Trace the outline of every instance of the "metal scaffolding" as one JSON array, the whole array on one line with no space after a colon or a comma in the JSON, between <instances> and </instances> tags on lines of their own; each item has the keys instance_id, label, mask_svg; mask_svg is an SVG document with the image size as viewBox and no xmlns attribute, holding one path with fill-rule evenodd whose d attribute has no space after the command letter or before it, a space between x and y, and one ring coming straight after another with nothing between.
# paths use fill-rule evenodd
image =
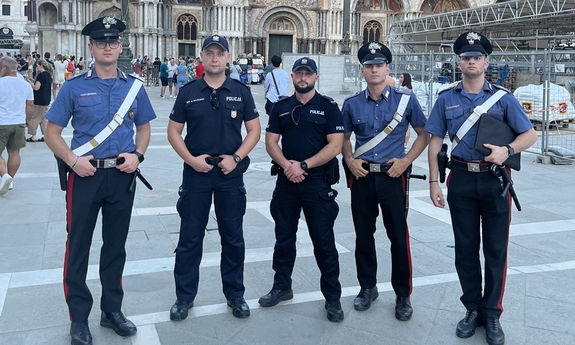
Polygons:
<instances>
[{"instance_id":1,"label":"metal scaffolding","mask_svg":"<svg viewBox=\"0 0 575 345\"><path fill-rule=\"evenodd\" d=\"M452 43L461 33L471 30L479 31L491 39L495 50L506 51L525 51L547 49L557 50L562 49L575 50L575 0L513 0L495 4L446 13L425 16L415 19L392 22L389 29L389 41L394 51L404 52L441 51L441 47Z\"/></svg>"}]
</instances>

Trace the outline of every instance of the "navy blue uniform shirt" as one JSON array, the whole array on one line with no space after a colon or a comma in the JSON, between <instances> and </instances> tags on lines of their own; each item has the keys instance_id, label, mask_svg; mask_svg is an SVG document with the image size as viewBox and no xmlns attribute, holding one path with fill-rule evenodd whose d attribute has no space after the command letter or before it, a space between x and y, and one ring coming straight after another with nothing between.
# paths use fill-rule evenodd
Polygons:
<instances>
[{"instance_id":1,"label":"navy blue uniform shirt","mask_svg":"<svg viewBox=\"0 0 575 345\"><path fill-rule=\"evenodd\" d=\"M74 130L70 148L73 150L91 140L110 123L114 115L119 109L135 80L133 76L125 74L118 69L118 78L99 79L94 68L84 73L76 76L66 81L45 116L50 121L62 127L66 127L71 119L71 123ZM98 146L86 154L98 159L113 157L126 152L134 152L136 148L134 141L134 126L144 125L157 117L144 88L142 87L127 113L122 124L104 141Z\"/></svg>"},{"instance_id":2,"label":"navy blue uniform shirt","mask_svg":"<svg viewBox=\"0 0 575 345\"><path fill-rule=\"evenodd\" d=\"M326 136L330 134L339 133L343 133L343 122L341 113L335 101L316 92L316 94L305 105L298 101L295 95L277 102L272 109L266 131L281 135L281 145L283 154L286 159L291 160L302 161L313 156L326 146L328 142ZM314 168L309 171L313 172Z\"/></svg>"},{"instance_id":3,"label":"navy blue uniform shirt","mask_svg":"<svg viewBox=\"0 0 575 345\"><path fill-rule=\"evenodd\" d=\"M223 154L232 155L241 145L243 140L241 132L242 123L258 118L259 115L249 88L241 82L228 78L215 92L205 81L203 77L185 85L181 88L169 118L178 123L184 123L188 126L184 141L190 153L195 156L206 154L217 156ZM212 104L217 105L217 109L213 108ZM214 103L210 100L214 96Z\"/></svg>"},{"instance_id":4,"label":"navy blue uniform shirt","mask_svg":"<svg viewBox=\"0 0 575 345\"><path fill-rule=\"evenodd\" d=\"M409 124L414 128L426 125L426 119L414 94L409 90L386 86L382 92L380 99L376 100L372 99L368 90L366 89L348 98L344 102L342 111L345 129L345 133L354 132L356 140L354 151L384 130L393 118L403 94L408 94L410 98L402 120L388 136L373 149L357 157L369 162L384 164L392 158L401 158L405 156L404 144L406 132Z\"/></svg>"},{"instance_id":5,"label":"navy blue uniform shirt","mask_svg":"<svg viewBox=\"0 0 575 345\"><path fill-rule=\"evenodd\" d=\"M426 126L425 129L430 134L443 138L448 133L451 141L459 128L465 121L473 111L474 108L482 104L494 94L501 87L493 86L485 80L482 92L478 94L470 94L464 91L460 82L451 88L441 92L436 101ZM492 116L499 120L506 122L518 135L532 128L531 124L519 102L510 92L504 96L493 106L487 111L487 115ZM478 126L474 125L462 139L451 154L464 159L473 160L483 160L485 156L474 149L474 145Z\"/></svg>"}]
</instances>

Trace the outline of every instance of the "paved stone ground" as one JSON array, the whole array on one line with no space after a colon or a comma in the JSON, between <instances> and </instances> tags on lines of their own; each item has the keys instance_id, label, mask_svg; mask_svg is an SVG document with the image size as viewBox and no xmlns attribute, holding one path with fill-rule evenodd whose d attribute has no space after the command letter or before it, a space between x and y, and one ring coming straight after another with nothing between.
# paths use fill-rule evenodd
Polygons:
<instances>
[{"instance_id":1,"label":"paved stone ground","mask_svg":"<svg viewBox=\"0 0 575 345\"><path fill-rule=\"evenodd\" d=\"M248 207L244 221L247 250L245 270L246 298L252 309L251 318L239 320L232 316L221 290L219 270L219 238L213 218L205 238L199 293L188 319L177 323L169 321L169 309L175 299L172 269L180 222L175 210L183 163L166 141L166 127L173 100L159 98L159 87L147 87L158 117L152 124L152 140L141 170L155 188L150 192L139 183L127 246L128 256L124 281L125 292L124 311L140 328L133 338L122 338L99 326L98 302L100 295L97 264L101 237L98 224L93 241L88 282L96 301L89 320L95 344L359 344L377 343L396 344L486 344L483 327L471 339L463 340L455 336L455 326L465 312L459 301L460 289L454 267L453 239L448 210L435 209L429 201L427 181L414 180L411 184L411 209L409 215L413 262L414 288L412 299L415 314L409 322L398 322L393 315L394 295L390 285L390 261L389 244L380 221L376 232L379 264L378 276L380 296L369 311L358 312L353 309L353 299L359 290L354 263L354 233L351 218L349 192L342 183L336 185L340 212L335 229L340 258L345 320L338 325L327 321L319 286L319 274L305 224L300 225L297 262L293 275L295 298L270 309L259 308L256 300L270 289L272 282L271 258L274 242L273 225L268 208L275 179L269 175L269 158L265 151L263 138L251 155L252 165L245 177L248 194ZM516 188L523 206L523 212L514 211L509 249L509 272L504 303L506 310L501 320L509 344L575 344L575 260L573 247L575 243L575 208L574 167L537 164L535 154L523 154L523 170L514 174ZM60 191L53 156L44 143L30 143L22 152L22 165L14 181L14 189L0 198L0 344L69 344L69 321L61 283L65 236L64 192ZM262 129L267 123L262 85L252 85L252 91L260 110ZM427 173L426 152L414 165L414 174ZM341 106L345 95L332 95ZM65 129L64 136L71 139L71 129Z\"/></svg>"}]
</instances>

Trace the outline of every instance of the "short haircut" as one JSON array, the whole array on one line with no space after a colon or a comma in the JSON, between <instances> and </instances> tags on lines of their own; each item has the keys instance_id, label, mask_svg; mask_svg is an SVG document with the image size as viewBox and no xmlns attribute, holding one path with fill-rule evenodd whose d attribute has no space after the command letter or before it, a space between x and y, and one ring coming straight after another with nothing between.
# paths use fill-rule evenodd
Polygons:
<instances>
[{"instance_id":1,"label":"short haircut","mask_svg":"<svg viewBox=\"0 0 575 345\"><path fill-rule=\"evenodd\" d=\"M282 61L281 57L274 55L270 60L270 61L274 67L279 67Z\"/></svg>"}]
</instances>

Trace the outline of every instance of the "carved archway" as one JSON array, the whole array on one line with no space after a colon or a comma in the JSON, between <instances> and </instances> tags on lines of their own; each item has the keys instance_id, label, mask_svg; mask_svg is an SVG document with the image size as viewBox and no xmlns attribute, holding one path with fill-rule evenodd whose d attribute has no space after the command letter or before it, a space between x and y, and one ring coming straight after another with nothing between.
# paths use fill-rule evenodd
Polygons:
<instances>
[{"instance_id":1,"label":"carved archway","mask_svg":"<svg viewBox=\"0 0 575 345\"><path fill-rule=\"evenodd\" d=\"M421 6L420 11L427 14L432 13L441 13L466 9L470 7L468 0L424 0Z\"/></svg>"},{"instance_id":2,"label":"carved archway","mask_svg":"<svg viewBox=\"0 0 575 345\"><path fill-rule=\"evenodd\" d=\"M383 28L382 24L377 21L373 20L371 20L364 25L363 30L363 42L362 44L373 41L377 42L381 42L381 38L383 33Z\"/></svg>"},{"instance_id":3,"label":"carved archway","mask_svg":"<svg viewBox=\"0 0 575 345\"><path fill-rule=\"evenodd\" d=\"M177 19L176 25L177 29L177 40L193 41L197 40L198 25L198 21L196 17L190 14L187 13L180 15Z\"/></svg>"},{"instance_id":4,"label":"carved archway","mask_svg":"<svg viewBox=\"0 0 575 345\"><path fill-rule=\"evenodd\" d=\"M266 30L269 30L271 22L272 22L280 17L286 18L293 23L295 31L294 32L298 38L311 37L315 34L313 23L314 23L307 13L301 13L297 8L282 6L271 8L267 11L261 12L254 21L254 23L258 23L256 30L259 37L266 37Z\"/></svg>"},{"instance_id":5,"label":"carved archway","mask_svg":"<svg viewBox=\"0 0 575 345\"><path fill-rule=\"evenodd\" d=\"M354 7L352 3L352 7L357 11L363 11L384 10L388 10L394 12L399 12L403 11L405 7L402 0L357 0Z\"/></svg>"},{"instance_id":6,"label":"carved archway","mask_svg":"<svg viewBox=\"0 0 575 345\"><path fill-rule=\"evenodd\" d=\"M38 8L38 26L52 26L57 24L57 10L55 6L51 3L42 3Z\"/></svg>"},{"instance_id":7,"label":"carved archway","mask_svg":"<svg viewBox=\"0 0 575 345\"><path fill-rule=\"evenodd\" d=\"M109 16L117 18L121 18L121 9L115 6L113 6L111 7L106 9L101 12L97 18Z\"/></svg>"}]
</instances>

